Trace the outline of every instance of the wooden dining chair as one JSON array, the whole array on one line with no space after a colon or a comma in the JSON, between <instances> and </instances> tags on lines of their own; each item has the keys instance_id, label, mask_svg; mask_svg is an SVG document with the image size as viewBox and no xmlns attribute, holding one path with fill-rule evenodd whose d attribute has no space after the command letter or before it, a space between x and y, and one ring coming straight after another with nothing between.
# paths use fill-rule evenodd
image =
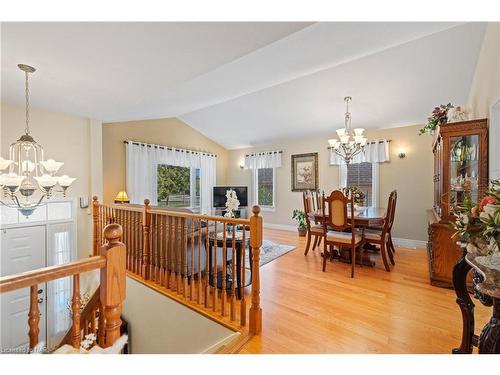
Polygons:
<instances>
[{"instance_id":1,"label":"wooden dining chair","mask_svg":"<svg viewBox=\"0 0 500 375\"><path fill-rule=\"evenodd\" d=\"M322 213L324 218L323 223L324 242L323 265L323 273L326 269L326 262L330 251L333 251L335 246L340 250L345 249L350 249L351 267L351 277L354 277L354 270L356 259L356 248L362 248L364 242L363 231L356 231L355 220L348 220L347 206L350 202L350 210L351 218L355 218L353 200L348 198L340 190L335 190L327 197L323 196L322 200L323 204L322 209ZM328 206L328 214L326 214L327 210Z\"/></svg>"},{"instance_id":2,"label":"wooden dining chair","mask_svg":"<svg viewBox=\"0 0 500 375\"><path fill-rule=\"evenodd\" d=\"M322 225L311 222L311 215L315 211L314 206L314 195L309 191L305 191L307 192L303 192L303 198L304 212L306 217L307 233L307 238L306 247L304 255L307 255L310 248L311 242L312 237L314 237L313 250L318 246L323 236L323 229Z\"/></svg>"},{"instance_id":3,"label":"wooden dining chair","mask_svg":"<svg viewBox=\"0 0 500 375\"><path fill-rule=\"evenodd\" d=\"M381 227L368 227L365 231L365 241L369 243L379 245L381 254L386 271L390 272L391 268L390 269L389 260L392 265L395 265L394 256L394 247L392 243L391 232L394 221L397 197L397 193L395 190L390 193L385 219Z\"/></svg>"}]
</instances>

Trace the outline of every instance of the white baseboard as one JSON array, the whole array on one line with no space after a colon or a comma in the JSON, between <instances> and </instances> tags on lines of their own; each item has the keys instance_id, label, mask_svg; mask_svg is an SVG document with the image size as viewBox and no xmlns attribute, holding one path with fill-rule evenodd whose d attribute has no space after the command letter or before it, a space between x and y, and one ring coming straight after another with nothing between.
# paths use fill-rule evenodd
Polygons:
<instances>
[{"instance_id":1,"label":"white baseboard","mask_svg":"<svg viewBox=\"0 0 500 375\"><path fill-rule=\"evenodd\" d=\"M268 223L264 222L264 228L275 229L284 230L288 231L297 232L297 227L293 225L280 224Z\"/></svg>"},{"instance_id":2,"label":"white baseboard","mask_svg":"<svg viewBox=\"0 0 500 375\"><path fill-rule=\"evenodd\" d=\"M414 248L412 249L421 248L426 248L426 241L401 238L393 238L394 245L406 248ZM284 230L293 232L297 232L296 226L292 225L281 224L269 223L264 222L264 228Z\"/></svg>"},{"instance_id":3,"label":"white baseboard","mask_svg":"<svg viewBox=\"0 0 500 375\"><path fill-rule=\"evenodd\" d=\"M428 242L420 240L416 240L400 238L393 237L393 239L394 245L406 248L411 248L415 249L420 248L426 248Z\"/></svg>"}]
</instances>

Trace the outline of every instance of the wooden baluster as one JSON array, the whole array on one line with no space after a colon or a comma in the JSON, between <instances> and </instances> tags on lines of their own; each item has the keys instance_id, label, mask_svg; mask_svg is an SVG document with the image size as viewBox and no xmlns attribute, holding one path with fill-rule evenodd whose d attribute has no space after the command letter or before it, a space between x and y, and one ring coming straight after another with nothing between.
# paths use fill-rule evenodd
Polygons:
<instances>
[{"instance_id":1,"label":"wooden baluster","mask_svg":"<svg viewBox=\"0 0 500 375\"><path fill-rule=\"evenodd\" d=\"M150 234L151 216L150 209L149 205L150 203L149 199L144 199L144 207L142 219L143 238L142 245L142 268L141 275L145 280L149 280L151 276L152 272L152 266L150 256Z\"/></svg>"},{"instance_id":2,"label":"wooden baluster","mask_svg":"<svg viewBox=\"0 0 500 375\"><path fill-rule=\"evenodd\" d=\"M202 240L202 223L200 219L198 219L198 270L197 291L197 303L200 304L202 303L201 300L202 274L201 271L201 262Z\"/></svg>"},{"instance_id":3,"label":"wooden baluster","mask_svg":"<svg viewBox=\"0 0 500 375\"><path fill-rule=\"evenodd\" d=\"M249 330L251 334L257 335L261 333L262 327L262 310L260 306L260 271L259 267L260 249L262 245L262 217L259 216L260 210L260 206L254 206L252 210L253 215L250 219L250 242L252 254L252 279L251 296L252 304L249 313Z\"/></svg>"},{"instance_id":4,"label":"wooden baluster","mask_svg":"<svg viewBox=\"0 0 500 375\"><path fill-rule=\"evenodd\" d=\"M135 270L136 274L141 275L141 263L140 242L140 235L141 235L139 227L141 225L139 219L139 214L138 212L134 212L134 221L133 228L135 239Z\"/></svg>"},{"instance_id":5,"label":"wooden baluster","mask_svg":"<svg viewBox=\"0 0 500 375\"><path fill-rule=\"evenodd\" d=\"M99 301L98 308L99 313L98 320L98 339L97 341L99 346L104 347L105 343L105 321L104 310L103 306L102 301Z\"/></svg>"},{"instance_id":6,"label":"wooden baluster","mask_svg":"<svg viewBox=\"0 0 500 375\"><path fill-rule=\"evenodd\" d=\"M195 228L195 219L193 218L194 219L190 219L191 227L191 260L190 279L189 277L190 283L190 300L194 302L194 285L195 281L194 278L195 274L194 269L195 261L194 263L195 253L195 244L194 240Z\"/></svg>"},{"instance_id":7,"label":"wooden baluster","mask_svg":"<svg viewBox=\"0 0 500 375\"><path fill-rule=\"evenodd\" d=\"M174 289L175 283L175 266L176 262L175 257L176 252L175 249L176 248L175 243L175 239L176 235L175 230L175 222L176 218L172 216L171 215L169 222L170 249L170 260L168 276L169 280L169 288ZM172 282L172 273L173 275L174 280Z\"/></svg>"},{"instance_id":8,"label":"wooden baluster","mask_svg":"<svg viewBox=\"0 0 500 375\"><path fill-rule=\"evenodd\" d=\"M93 217L93 256L94 256L98 255L100 247L99 239L100 237L99 224L98 226L99 216L99 204L97 196L94 196L93 199L92 207Z\"/></svg>"},{"instance_id":9,"label":"wooden baluster","mask_svg":"<svg viewBox=\"0 0 500 375\"><path fill-rule=\"evenodd\" d=\"M235 234L236 227L237 226L233 225L232 229L231 262L231 288L230 311L230 317L231 321L236 320L236 313L235 292L236 275L235 264L235 256L236 252L235 245L236 247Z\"/></svg>"},{"instance_id":10,"label":"wooden baluster","mask_svg":"<svg viewBox=\"0 0 500 375\"><path fill-rule=\"evenodd\" d=\"M212 305L214 313L217 309L218 299L218 291L217 286L218 282L217 267L217 250L218 240L217 225L217 221L215 221L214 224L214 240L213 257L213 261L214 267L213 265L212 280L212 293L213 291L212 298L213 298Z\"/></svg>"},{"instance_id":11,"label":"wooden baluster","mask_svg":"<svg viewBox=\"0 0 500 375\"><path fill-rule=\"evenodd\" d=\"M130 211L126 211L125 217L126 231L125 229L126 237L126 250L128 254L128 264L127 269L131 271L133 271L133 249L132 242L131 237L132 239L130 220L131 213Z\"/></svg>"},{"instance_id":12,"label":"wooden baluster","mask_svg":"<svg viewBox=\"0 0 500 375\"><path fill-rule=\"evenodd\" d=\"M154 247L155 251L155 282L160 283L161 283L161 265L160 261L161 257L161 242L160 238L161 226L161 216L157 214L155 220L155 237L156 239Z\"/></svg>"},{"instance_id":13,"label":"wooden baluster","mask_svg":"<svg viewBox=\"0 0 500 375\"><path fill-rule=\"evenodd\" d=\"M30 288L30 305L28 317L29 333L29 339L30 343L29 346L29 350L31 353L39 341L39 331L40 333L39 327L40 315L38 303L38 285L32 285Z\"/></svg>"},{"instance_id":14,"label":"wooden baluster","mask_svg":"<svg viewBox=\"0 0 500 375\"><path fill-rule=\"evenodd\" d=\"M245 268L246 260L245 262L246 250L246 229L244 224L242 234L241 253L241 257L240 278L242 287L241 291L240 312L240 326L246 326L246 297L245 290L243 286L246 285L246 272Z\"/></svg>"},{"instance_id":15,"label":"wooden baluster","mask_svg":"<svg viewBox=\"0 0 500 375\"><path fill-rule=\"evenodd\" d=\"M223 264L222 264L221 287L221 315L224 316L226 315L226 308L227 292L226 287L227 265L227 247L226 243L227 237L227 224L228 223L224 222L223 227L223 249L222 260Z\"/></svg>"},{"instance_id":16,"label":"wooden baluster","mask_svg":"<svg viewBox=\"0 0 500 375\"><path fill-rule=\"evenodd\" d=\"M157 251L156 246L156 215L151 215L150 237L150 260L151 268L150 279L154 282L156 282L156 251Z\"/></svg>"},{"instance_id":17,"label":"wooden baluster","mask_svg":"<svg viewBox=\"0 0 500 375\"><path fill-rule=\"evenodd\" d=\"M105 334L104 347L110 346L119 338L120 334L122 304L126 295L125 246L120 240L123 233L121 226L117 224L109 224L104 230L104 235L108 243L102 246L101 251L101 255L106 257L106 266L100 270L100 300L103 306L103 311L105 319Z\"/></svg>"},{"instance_id":18,"label":"wooden baluster","mask_svg":"<svg viewBox=\"0 0 500 375\"><path fill-rule=\"evenodd\" d=\"M80 315L80 308L81 304L80 293L80 279L78 274L73 276L73 285L72 308L72 324L71 343L74 348L79 349L81 344L81 338Z\"/></svg>"},{"instance_id":19,"label":"wooden baluster","mask_svg":"<svg viewBox=\"0 0 500 375\"><path fill-rule=\"evenodd\" d=\"M181 218L177 217L175 226L176 232L176 271L177 289L177 293L179 294L181 293L182 281L182 263L181 265L182 257L182 248L181 250L182 242L181 244L182 239L182 235L180 222Z\"/></svg>"},{"instance_id":20,"label":"wooden baluster","mask_svg":"<svg viewBox=\"0 0 500 375\"><path fill-rule=\"evenodd\" d=\"M182 218L183 243L183 252L182 259L183 263L182 267L183 271L183 295L186 300L187 298L187 291L188 287L187 285L188 281L187 280L188 266L187 253L188 235L187 222L186 218Z\"/></svg>"},{"instance_id":21,"label":"wooden baluster","mask_svg":"<svg viewBox=\"0 0 500 375\"><path fill-rule=\"evenodd\" d=\"M165 279L165 251L164 234L165 218L162 214L160 217L159 215L159 229L158 227L159 233L159 249L160 253L159 266L159 281L160 285L164 285Z\"/></svg>"},{"instance_id":22,"label":"wooden baluster","mask_svg":"<svg viewBox=\"0 0 500 375\"><path fill-rule=\"evenodd\" d=\"M207 224L205 229L206 234L205 239L205 277L204 300L204 305L207 309L209 306L209 292L210 290L209 277L211 265L209 260L210 260L212 250L209 243L209 221L207 220L206 224Z\"/></svg>"},{"instance_id":23,"label":"wooden baluster","mask_svg":"<svg viewBox=\"0 0 500 375\"><path fill-rule=\"evenodd\" d=\"M89 322L86 318L83 323L83 338L85 338L89 333Z\"/></svg>"},{"instance_id":24,"label":"wooden baluster","mask_svg":"<svg viewBox=\"0 0 500 375\"><path fill-rule=\"evenodd\" d=\"M91 333L95 335L96 333L96 309L93 309L91 313L90 329Z\"/></svg>"}]
</instances>

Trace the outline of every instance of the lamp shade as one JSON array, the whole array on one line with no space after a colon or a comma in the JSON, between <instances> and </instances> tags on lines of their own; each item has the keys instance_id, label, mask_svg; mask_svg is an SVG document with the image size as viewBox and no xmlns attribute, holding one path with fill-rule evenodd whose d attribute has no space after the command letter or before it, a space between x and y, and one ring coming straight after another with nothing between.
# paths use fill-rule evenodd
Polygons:
<instances>
[{"instance_id":1,"label":"lamp shade","mask_svg":"<svg viewBox=\"0 0 500 375\"><path fill-rule=\"evenodd\" d=\"M120 191L115 198L114 202L117 203L130 203L130 201L126 192L127 191Z\"/></svg>"}]
</instances>

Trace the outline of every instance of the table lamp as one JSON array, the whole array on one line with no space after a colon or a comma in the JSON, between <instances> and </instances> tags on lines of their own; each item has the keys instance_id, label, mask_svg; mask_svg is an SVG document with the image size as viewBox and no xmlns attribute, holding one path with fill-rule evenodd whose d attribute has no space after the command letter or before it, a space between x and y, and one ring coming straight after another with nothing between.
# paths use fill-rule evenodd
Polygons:
<instances>
[{"instance_id":1,"label":"table lamp","mask_svg":"<svg viewBox=\"0 0 500 375\"><path fill-rule=\"evenodd\" d=\"M120 191L117 195L114 200L114 203L130 203L130 201L126 192L127 191Z\"/></svg>"}]
</instances>

